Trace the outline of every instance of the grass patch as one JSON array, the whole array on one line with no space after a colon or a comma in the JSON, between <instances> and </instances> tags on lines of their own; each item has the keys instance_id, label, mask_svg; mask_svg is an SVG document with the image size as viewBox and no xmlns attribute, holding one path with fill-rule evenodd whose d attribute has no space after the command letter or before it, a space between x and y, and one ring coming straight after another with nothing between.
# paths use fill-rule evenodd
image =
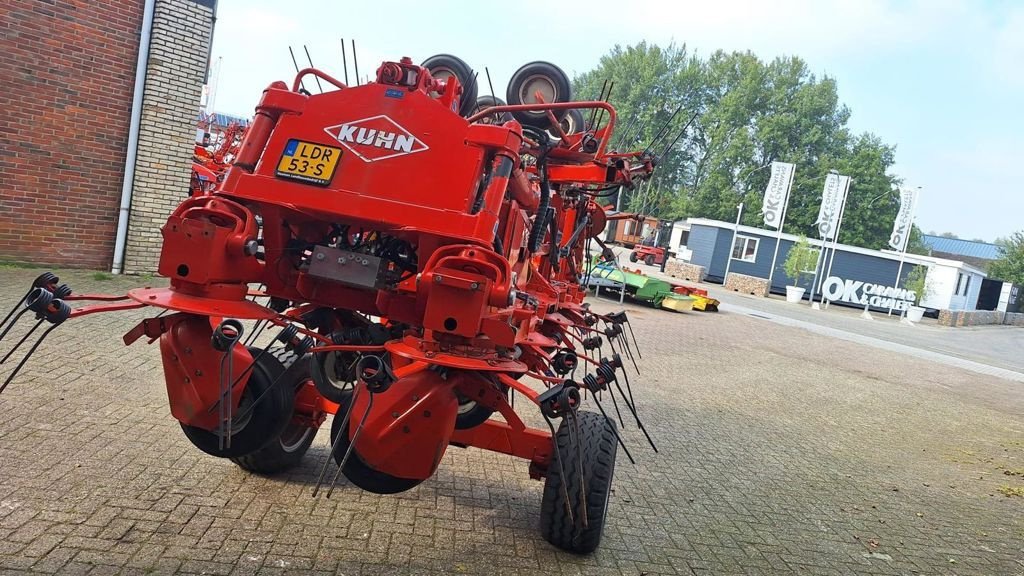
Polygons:
<instances>
[{"instance_id":1,"label":"grass patch","mask_svg":"<svg viewBox=\"0 0 1024 576\"><path fill-rule=\"evenodd\" d=\"M997 491L1007 497L1019 497L1024 498L1024 486L1018 486L1016 487L1005 485L998 487Z\"/></svg>"},{"instance_id":2,"label":"grass patch","mask_svg":"<svg viewBox=\"0 0 1024 576\"><path fill-rule=\"evenodd\" d=\"M55 268L50 265L29 263L25 262L11 261L0 260L0 269L30 269Z\"/></svg>"},{"instance_id":3,"label":"grass patch","mask_svg":"<svg viewBox=\"0 0 1024 576\"><path fill-rule=\"evenodd\" d=\"M96 272L92 274L91 278L96 281L108 281L113 279L112 275L108 273L100 271L101 272Z\"/></svg>"}]
</instances>

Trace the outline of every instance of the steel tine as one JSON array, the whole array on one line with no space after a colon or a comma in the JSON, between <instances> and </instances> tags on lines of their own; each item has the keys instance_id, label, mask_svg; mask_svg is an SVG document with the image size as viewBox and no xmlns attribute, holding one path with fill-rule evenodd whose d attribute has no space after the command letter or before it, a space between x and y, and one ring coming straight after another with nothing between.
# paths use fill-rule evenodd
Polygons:
<instances>
[{"instance_id":1,"label":"steel tine","mask_svg":"<svg viewBox=\"0 0 1024 576\"><path fill-rule=\"evenodd\" d=\"M0 335L0 341L2 341L9 332L18 321L24 314L30 310L30 309L26 307L19 312L10 323L4 330Z\"/></svg>"},{"instance_id":2,"label":"steel tine","mask_svg":"<svg viewBox=\"0 0 1024 576\"><path fill-rule=\"evenodd\" d=\"M655 452L659 452L657 448L649 434L646 430L638 416L633 406L631 405L623 392L616 378L614 381L615 385L619 392L623 396L623 400L627 407L635 418L638 426Z\"/></svg>"},{"instance_id":3,"label":"steel tine","mask_svg":"<svg viewBox=\"0 0 1024 576\"><path fill-rule=\"evenodd\" d=\"M322 467L312 493L312 497L316 497L322 484L329 463L333 458L339 445L336 439L332 439L332 448L327 459ZM339 434L346 433L345 428L347 425L352 412L353 407L358 396L360 388L356 386L349 402L349 406L346 408L342 423L339 429Z\"/></svg>"},{"instance_id":4,"label":"steel tine","mask_svg":"<svg viewBox=\"0 0 1024 576\"><path fill-rule=\"evenodd\" d=\"M633 412L636 417L637 424L640 425L640 421L637 415L635 408L635 401L632 394L631 387L628 377L627 373L624 366L622 366L622 371L626 386L626 389L629 395L629 402L634 408Z\"/></svg>"},{"instance_id":5,"label":"steel tine","mask_svg":"<svg viewBox=\"0 0 1024 576\"><path fill-rule=\"evenodd\" d=\"M369 397L367 407L355 431L344 456L339 464L331 483L331 485L327 492L326 497L329 499L333 493L337 482L347 462L353 451L354 447L363 428L366 420L373 406L374 394L368 390ZM340 433L344 433L343 429Z\"/></svg>"},{"instance_id":6,"label":"steel tine","mask_svg":"<svg viewBox=\"0 0 1024 576\"><path fill-rule=\"evenodd\" d=\"M637 356L642 359L642 354L640 353L640 349L634 333L632 329L631 324L627 316L625 323L629 330L630 335L636 348Z\"/></svg>"},{"instance_id":7,"label":"steel tine","mask_svg":"<svg viewBox=\"0 0 1024 576\"><path fill-rule=\"evenodd\" d=\"M612 421L612 430L619 444L623 449L631 463L635 465L635 461L618 432L618 428L614 426L614 421ZM611 420L604 409L598 398L600 394L592 394L591 396L603 417L607 420Z\"/></svg>"},{"instance_id":8,"label":"steel tine","mask_svg":"<svg viewBox=\"0 0 1024 576\"><path fill-rule=\"evenodd\" d=\"M4 357L0 360L0 364L5 363L12 354L18 349L45 320L46 319L41 318L30 328L15 345L12 349L8 351Z\"/></svg>"},{"instance_id":9,"label":"steel tine","mask_svg":"<svg viewBox=\"0 0 1024 576\"><path fill-rule=\"evenodd\" d=\"M545 413L541 413L551 432L556 459L558 463L560 486L565 503L566 508L570 521L575 525L574 516L568 493L566 479L561 451L557 439L557 434L551 421Z\"/></svg>"},{"instance_id":10,"label":"steel tine","mask_svg":"<svg viewBox=\"0 0 1024 576\"><path fill-rule=\"evenodd\" d=\"M30 288L25 294L11 309L0 323L0 326L3 326L15 313L18 309L26 300L33 290Z\"/></svg>"},{"instance_id":11,"label":"steel tine","mask_svg":"<svg viewBox=\"0 0 1024 576\"><path fill-rule=\"evenodd\" d=\"M581 434L579 426L578 415L575 410L570 410L569 413L571 419L572 441L576 447L577 463L577 472L579 476L580 490L579 514L580 514L582 528L586 529L588 525L587 509L586 490L583 467L583 460Z\"/></svg>"},{"instance_id":12,"label":"steel tine","mask_svg":"<svg viewBox=\"0 0 1024 576\"><path fill-rule=\"evenodd\" d=\"M25 355L0 387L0 392L1 394L19 372L41 344L52 331L60 325L58 324L54 324L47 329L37 340Z\"/></svg>"}]
</instances>

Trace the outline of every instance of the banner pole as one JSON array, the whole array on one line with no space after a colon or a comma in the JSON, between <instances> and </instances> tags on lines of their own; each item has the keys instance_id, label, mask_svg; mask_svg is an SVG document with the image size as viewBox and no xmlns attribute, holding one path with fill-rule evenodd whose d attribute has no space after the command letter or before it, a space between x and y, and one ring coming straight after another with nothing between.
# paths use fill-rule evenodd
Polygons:
<instances>
[{"instance_id":1,"label":"banner pole","mask_svg":"<svg viewBox=\"0 0 1024 576\"><path fill-rule=\"evenodd\" d=\"M818 240L821 244L815 267L815 274L812 280L811 289L809 300L809 304L813 307L815 303L814 298L821 264L826 242L823 240Z\"/></svg>"},{"instance_id":2,"label":"banner pole","mask_svg":"<svg viewBox=\"0 0 1024 576\"><path fill-rule=\"evenodd\" d=\"M912 233L918 200L918 191L914 191L913 199L913 203L910 211L909 226L903 242L897 274L894 285L894 292L898 289L905 261L905 256L909 242L909 238ZM895 300L895 295L894 293L887 315L891 317Z\"/></svg>"},{"instance_id":3,"label":"banner pole","mask_svg":"<svg viewBox=\"0 0 1024 576\"><path fill-rule=\"evenodd\" d=\"M852 183L852 178L848 177L843 195L843 199L832 248L829 257L827 268L827 270L824 275L824 279L830 277L841 228L845 214L845 209L848 199L849 190ZM824 307L828 308L830 302L826 302Z\"/></svg>"},{"instance_id":4,"label":"banner pole","mask_svg":"<svg viewBox=\"0 0 1024 576\"><path fill-rule=\"evenodd\" d=\"M790 176L785 195L786 200L784 204L779 224L773 256L768 279L768 290L770 295L772 288L772 281L777 261L778 254L780 246L782 233L791 193L791 189L795 174L795 164L790 171Z\"/></svg>"},{"instance_id":5,"label":"banner pole","mask_svg":"<svg viewBox=\"0 0 1024 576\"><path fill-rule=\"evenodd\" d=\"M744 205L742 201L737 207L737 216L733 231L732 237L728 251L728 255L725 273L723 277L723 287L727 283L729 271L731 266L732 254L734 249L736 236L738 231L738 227L740 224L742 212Z\"/></svg>"}]
</instances>

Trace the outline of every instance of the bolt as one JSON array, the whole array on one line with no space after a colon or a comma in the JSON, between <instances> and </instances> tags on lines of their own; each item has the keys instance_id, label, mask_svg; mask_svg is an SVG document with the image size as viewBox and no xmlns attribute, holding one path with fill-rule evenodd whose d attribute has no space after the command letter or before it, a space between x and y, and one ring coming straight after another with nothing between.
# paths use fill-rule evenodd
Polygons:
<instances>
[{"instance_id":1,"label":"bolt","mask_svg":"<svg viewBox=\"0 0 1024 576\"><path fill-rule=\"evenodd\" d=\"M369 262L368 259L363 259L361 263L362 263L363 266L367 266Z\"/></svg>"},{"instance_id":2,"label":"bolt","mask_svg":"<svg viewBox=\"0 0 1024 576\"><path fill-rule=\"evenodd\" d=\"M431 413L429 410L425 410L422 415L426 418L430 418L431 417Z\"/></svg>"},{"instance_id":3,"label":"bolt","mask_svg":"<svg viewBox=\"0 0 1024 576\"><path fill-rule=\"evenodd\" d=\"M412 399L414 402L419 400L419 396L417 395L412 395Z\"/></svg>"},{"instance_id":4,"label":"bolt","mask_svg":"<svg viewBox=\"0 0 1024 576\"><path fill-rule=\"evenodd\" d=\"M478 290L480 285L476 282L472 282L470 286L471 290Z\"/></svg>"},{"instance_id":5,"label":"bolt","mask_svg":"<svg viewBox=\"0 0 1024 576\"><path fill-rule=\"evenodd\" d=\"M190 384L191 382L190 378L186 377L185 378L184 380L185 384Z\"/></svg>"},{"instance_id":6,"label":"bolt","mask_svg":"<svg viewBox=\"0 0 1024 576\"><path fill-rule=\"evenodd\" d=\"M202 375L202 371L197 369L196 371L195 369L195 376L197 377L201 377Z\"/></svg>"},{"instance_id":7,"label":"bolt","mask_svg":"<svg viewBox=\"0 0 1024 576\"><path fill-rule=\"evenodd\" d=\"M439 275L435 275L434 277L434 281L437 283L442 283L443 281L442 277Z\"/></svg>"},{"instance_id":8,"label":"bolt","mask_svg":"<svg viewBox=\"0 0 1024 576\"><path fill-rule=\"evenodd\" d=\"M191 355L192 353L192 349L189 347L185 347L184 351L186 355Z\"/></svg>"},{"instance_id":9,"label":"bolt","mask_svg":"<svg viewBox=\"0 0 1024 576\"><path fill-rule=\"evenodd\" d=\"M344 257L340 257L336 260L339 265L343 265L346 263L346 259Z\"/></svg>"},{"instance_id":10,"label":"bolt","mask_svg":"<svg viewBox=\"0 0 1024 576\"><path fill-rule=\"evenodd\" d=\"M403 426L402 430L404 431L402 432L407 434L411 432L411 429L408 427L410 426Z\"/></svg>"},{"instance_id":11,"label":"bolt","mask_svg":"<svg viewBox=\"0 0 1024 576\"><path fill-rule=\"evenodd\" d=\"M392 415L392 417L397 419L399 416L400 415L398 411L393 411L391 415Z\"/></svg>"},{"instance_id":12,"label":"bolt","mask_svg":"<svg viewBox=\"0 0 1024 576\"><path fill-rule=\"evenodd\" d=\"M322 253L317 253L316 255L316 259L321 261L325 259L325 255Z\"/></svg>"}]
</instances>

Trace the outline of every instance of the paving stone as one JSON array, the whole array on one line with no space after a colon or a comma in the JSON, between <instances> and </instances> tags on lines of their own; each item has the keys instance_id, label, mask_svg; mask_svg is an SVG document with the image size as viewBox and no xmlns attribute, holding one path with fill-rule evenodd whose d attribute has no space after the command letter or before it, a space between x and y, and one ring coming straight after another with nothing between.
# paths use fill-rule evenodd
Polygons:
<instances>
[{"instance_id":1,"label":"paving stone","mask_svg":"<svg viewBox=\"0 0 1024 576\"><path fill-rule=\"evenodd\" d=\"M642 376L630 376L639 410L659 449L653 452L627 418L621 432L638 462L633 467L620 450L605 537L597 553L583 558L552 549L537 530L542 483L529 480L525 462L476 449L448 451L435 478L402 495L379 496L361 492L342 479L331 499L310 497L311 486L328 454L326 434L319 435L301 467L278 478L257 477L193 449L168 413L158 348L141 342L125 348L119 338L145 316L143 311L85 317L63 325L0 399L0 572L162 574L166 573L267 574L627 574L1020 574L1024 568L1024 500L1001 495L1000 486L1024 486L1024 451L1021 388L994 377L737 313L683 314L628 307L643 353ZM137 277L95 282L87 272L58 272L78 292L117 292L142 283ZM1 269L0 309L12 305L38 271ZM618 305L598 299L595 308L611 310ZM527 422L544 425L530 412Z\"/></svg>"}]
</instances>

